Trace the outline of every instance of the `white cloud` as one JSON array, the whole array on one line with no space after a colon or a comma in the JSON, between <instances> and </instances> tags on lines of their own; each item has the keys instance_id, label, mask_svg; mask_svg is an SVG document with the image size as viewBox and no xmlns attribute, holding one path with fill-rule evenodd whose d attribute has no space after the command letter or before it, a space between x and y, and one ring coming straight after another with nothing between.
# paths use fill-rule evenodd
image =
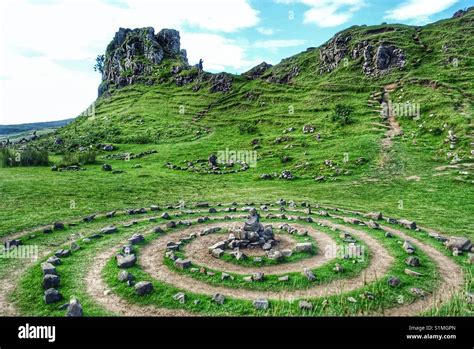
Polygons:
<instances>
[{"instance_id":1,"label":"white cloud","mask_svg":"<svg viewBox=\"0 0 474 349\"><path fill-rule=\"evenodd\" d=\"M260 34L269 36L274 34L274 30L270 28L262 27L257 27L256 29Z\"/></svg>"},{"instance_id":2,"label":"white cloud","mask_svg":"<svg viewBox=\"0 0 474 349\"><path fill-rule=\"evenodd\" d=\"M197 33L183 33L182 38L182 46L186 48L188 54L188 58L191 64L198 62L202 58L204 62L204 70L223 71L229 68L237 70L241 70L250 66L253 62L247 60L246 57L245 46L238 44L235 40L227 39L220 35L215 34Z\"/></svg>"},{"instance_id":3,"label":"white cloud","mask_svg":"<svg viewBox=\"0 0 474 349\"><path fill-rule=\"evenodd\" d=\"M357 11L366 6L365 0L275 0L275 2L285 4L300 3L310 7L304 14L304 18L303 23L307 24L310 23L315 24L321 27L332 27L341 25L349 21Z\"/></svg>"},{"instance_id":4,"label":"white cloud","mask_svg":"<svg viewBox=\"0 0 474 349\"><path fill-rule=\"evenodd\" d=\"M257 41L253 43L252 47L259 48L274 50L281 48L285 48L299 46L306 44L306 40L296 39L290 39L288 40L265 40Z\"/></svg>"},{"instance_id":5,"label":"white cloud","mask_svg":"<svg viewBox=\"0 0 474 349\"><path fill-rule=\"evenodd\" d=\"M459 1L457 0L408 0L396 7L386 12L385 18L395 20L416 20L417 23L429 21L429 16L440 12L445 10L453 5Z\"/></svg>"},{"instance_id":6,"label":"white cloud","mask_svg":"<svg viewBox=\"0 0 474 349\"><path fill-rule=\"evenodd\" d=\"M69 69L59 62L70 61L83 62L92 61L97 54L102 53L120 26L132 28L152 26L157 30L164 28L174 28L180 30L183 44L191 58L202 56L206 58L207 69L246 66L245 53L233 43L222 38L216 33L229 33L259 25L259 13L251 7L247 0L207 0L203 4L190 0L123 0L119 2L110 0L53 0L1 0L0 5L0 123L13 123L73 117L95 99L100 76L92 71L92 62L90 72ZM184 37L185 31L207 30L214 33L213 41L208 42L202 36L198 43Z\"/></svg>"}]
</instances>

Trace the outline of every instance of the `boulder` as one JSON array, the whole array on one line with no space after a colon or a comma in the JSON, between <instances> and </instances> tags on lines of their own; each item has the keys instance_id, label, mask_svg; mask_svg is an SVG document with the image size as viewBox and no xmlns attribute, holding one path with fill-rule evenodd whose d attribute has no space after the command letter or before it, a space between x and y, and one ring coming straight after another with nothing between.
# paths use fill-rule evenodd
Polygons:
<instances>
[{"instance_id":1,"label":"boulder","mask_svg":"<svg viewBox=\"0 0 474 349\"><path fill-rule=\"evenodd\" d=\"M151 282L146 281L142 281L135 284L135 290L136 294L141 296L149 294L153 291L153 286Z\"/></svg>"},{"instance_id":2,"label":"boulder","mask_svg":"<svg viewBox=\"0 0 474 349\"><path fill-rule=\"evenodd\" d=\"M267 257L270 259L275 260L279 260L283 258L283 254L278 250L272 249L268 251L267 252Z\"/></svg>"},{"instance_id":3,"label":"boulder","mask_svg":"<svg viewBox=\"0 0 474 349\"><path fill-rule=\"evenodd\" d=\"M225 250L226 242L227 241L220 241L216 243L209 247L209 252L210 254L214 251L212 250L218 249Z\"/></svg>"}]
</instances>

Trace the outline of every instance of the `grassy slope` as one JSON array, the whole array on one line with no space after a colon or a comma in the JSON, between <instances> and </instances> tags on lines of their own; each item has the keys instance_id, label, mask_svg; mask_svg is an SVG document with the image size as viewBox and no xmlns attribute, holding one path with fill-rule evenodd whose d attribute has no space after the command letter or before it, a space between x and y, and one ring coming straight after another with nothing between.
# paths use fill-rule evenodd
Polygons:
<instances>
[{"instance_id":1,"label":"grassy slope","mask_svg":"<svg viewBox=\"0 0 474 349\"><path fill-rule=\"evenodd\" d=\"M328 74L319 75L319 49L308 50L273 68L275 74L297 64L301 70L290 86L268 83L262 80L248 81L236 76L231 94L209 94L206 87L194 93L189 86L177 87L172 83L152 86L136 85L117 91L110 97L99 100L94 119L83 117L60 131L61 136L80 144L101 140L113 142L119 146L119 152L158 149L157 154L129 162L101 160L127 172L116 175L101 171L98 165L86 166L87 170L79 173L55 173L46 168L28 168L0 169L0 236L30 226L91 212L182 200L222 202L274 201L279 197L325 203L364 210L380 210L395 216L406 216L426 225L453 233L474 236L472 184L457 181L454 173L436 177L434 167L448 164L445 155L449 148L443 142L450 127L460 138L459 153L465 160L470 149L474 72L472 34L463 22L474 19L472 12L463 18L443 21L423 28L418 36L433 51L429 53L411 38L417 29L406 26L394 26L399 30L370 35L371 40L386 40L405 50L408 58L407 68L375 80L362 75L359 61L350 60L348 67L340 67ZM367 103L371 92L380 91L383 85L402 79L405 84L391 95L394 100L420 102L424 126L410 118L398 119L406 135L396 139L390 154L390 166L380 167L380 143L385 131L376 112ZM167 161L180 165L183 161L205 158L211 153L228 148L232 150L251 150L251 140L259 138L262 146L258 151L258 166L243 173L221 176L203 175L171 170L163 166ZM342 127L331 122L328 116L336 103L350 104L355 108L355 124ZM313 176L329 173L323 162L330 158L352 174L321 183L314 182ZM277 180L265 181L257 179L264 173L278 172L288 168L299 178L291 182ZM314 125L323 138L322 143L301 132L302 126L308 123ZM355 42L368 37L367 30L379 27L356 27L350 29ZM239 125L250 122L257 126L256 134L239 134ZM288 134L293 140L279 144L273 142L289 126L297 130ZM424 79L437 80L443 83L436 91L422 83ZM194 120L195 115L211 105L211 109L202 119ZM356 165L355 160L362 156L369 160L365 165ZM448 60L453 57L461 57L456 69ZM286 155L292 158L291 162L282 165L280 158ZM405 180L413 174L422 178L419 182ZM428 131L438 127L442 129L440 136ZM451 45L448 53L441 50L444 43ZM349 163L343 164L345 152L349 157ZM184 106L184 114L180 114L180 106ZM294 114L289 113L289 107L294 108ZM132 168L139 163L142 168ZM411 78L421 82L409 82Z\"/></svg>"}]
</instances>

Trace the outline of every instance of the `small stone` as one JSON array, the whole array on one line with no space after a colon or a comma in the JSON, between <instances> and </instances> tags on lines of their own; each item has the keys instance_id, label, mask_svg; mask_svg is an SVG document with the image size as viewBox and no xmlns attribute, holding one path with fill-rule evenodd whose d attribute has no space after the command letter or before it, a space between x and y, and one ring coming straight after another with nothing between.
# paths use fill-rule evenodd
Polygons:
<instances>
[{"instance_id":1,"label":"small stone","mask_svg":"<svg viewBox=\"0 0 474 349\"><path fill-rule=\"evenodd\" d=\"M353 297L348 297L347 300L352 303L357 303L357 300Z\"/></svg>"},{"instance_id":2,"label":"small stone","mask_svg":"<svg viewBox=\"0 0 474 349\"><path fill-rule=\"evenodd\" d=\"M137 259L135 254L125 255L118 254L116 257L117 264L119 268L129 268L136 264Z\"/></svg>"},{"instance_id":3,"label":"small stone","mask_svg":"<svg viewBox=\"0 0 474 349\"><path fill-rule=\"evenodd\" d=\"M313 304L307 301L303 301L303 300L299 302L299 308L302 310L312 310L313 308Z\"/></svg>"},{"instance_id":4,"label":"small stone","mask_svg":"<svg viewBox=\"0 0 474 349\"><path fill-rule=\"evenodd\" d=\"M223 305L225 301L225 296L219 293L217 293L213 295L212 300L213 301L218 304L221 305Z\"/></svg>"},{"instance_id":5,"label":"small stone","mask_svg":"<svg viewBox=\"0 0 474 349\"><path fill-rule=\"evenodd\" d=\"M263 250L266 251L270 250L272 249L272 245L271 244L267 242L268 243L265 243L262 247Z\"/></svg>"},{"instance_id":6,"label":"small stone","mask_svg":"<svg viewBox=\"0 0 474 349\"><path fill-rule=\"evenodd\" d=\"M262 263L263 259L260 257L254 257L253 260L254 263Z\"/></svg>"},{"instance_id":7,"label":"small stone","mask_svg":"<svg viewBox=\"0 0 474 349\"><path fill-rule=\"evenodd\" d=\"M389 232L386 232L385 235L386 238L392 238L393 236L393 234Z\"/></svg>"},{"instance_id":8,"label":"small stone","mask_svg":"<svg viewBox=\"0 0 474 349\"><path fill-rule=\"evenodd\" d=\"M170 219L170 215L166 212L164 212L161 216L162 219Z\"/></svg>"},{"instance_id":9,"label":"small stone","mask_svg":"<svg viewBox=\"0 0 474 349\"><path fill-rule=\"evenodd\" d=\"M65 228L65 227L64 223L60 222L54 222L53 225L54 230L64 230Z\"/></svg>"},{"instance_id":10,"label":"small stone","mask_svg":"<svg viewBox=\"0 0 474 349\"><path fill-rule=\"evenodd\" d=\"M339 273L343 272L343 267L338 263L336 263L335 267L333 269L334 272Z\"/></svg>"},{"instance_id":11,"label":"small stone","mask_svg":"<svg viewBox=\"0 0 474 349\"><path fill-rule=\"evenodd\" d=\"M59 265L61 264L61 260L57 257L55 256L51 256L53 257L48 258L47 263L54 265Z\"/></svg>"},{"instance_id":12,"label":"small stone","mask_svg":"<svg viewBox=\"0 0 474 349\"><path fill-rule=\"evenodd\" d=\"M180 304L184 304L186 301L186 295L182 292L180 292L176 294L173 297L173 299L178 301Z\"/></svg>"},{"instance_id":13,"label":"small stone","mask_svg":"<svg viewBox=\"0 0 474 349\"><path fill-rule=\"evenodd\" d=\"M212 251L212 256L216 258L220 258L224 253L224 250L220 249L221 248L217 248L213 250Z\"/></svg>"},{"instance_id":14,"label":"small stone","mask_svg":"<svg viewBox=\"0 0 474 349\"><path fill-rule=\"evenodd\" d=\"M393 287L397 287L401 282L399 278L391 276L390 278L389 276L388 282L389 286Z\"/></svg>"},{"instance_id":15,"label":"small stone","mask_svg":"<svg viewBox=\"0 0 474 349\"><path fill-rule=\"evenodd\" d=\"M43 275L57 275L57 272L55 266L54 266L50 263L42 263L41 266L41 270L42 268Z\"/></svg>"},{"instance_id":16,"label":"small stone","mask_svg":"<svg viewBox=\"0 0 474 349\"><path fill-rule=\"evenodd\" d=\"M79 250L80 248L80 247L76 242L72 242L70 246L71 251L75 252Z\"/></svg>"},{"instance_id":17,"label":"small stone","mask_svg":"<svg viewBox=\"0 0 474 349\"><path fill-rule=\"evenodd\" d=\"M142 282L138 282L135 286L135 290L136 294L141 296L146 295L152 292L153 290L153 284L152 286L151 282L145 281L140 281Z\"/></svg>"},{"instance_id":18,"label":"small stone","mask_svg":"<svg viewBox=\"0 0 474 349\"><path fill-rule=\"evenodd\" d=\"M254 300L253 305L255 309L262 310L267 310L269 306L269 302L268 299L264 298L261 298Z\"/></svg>"},{"instance_id":19,"label":"small stone","mask_svg":"<svg viewBox=\"0 0 474 349\"><path fill-rule=\"evenodd\" d=\"M79 301L75 298L72 298L69 303L67 308L66 317L82 317L83 315L83 308Z\"/></svg>"},{"instance_id":20,"label":"small stone","mask_svg":"<svg viewBox=\"0 0 474 349\"><path fill-rule=\"evenodd\" d=\"M418 277L423 275L423 274L416 272L407 268L404 270L405 274L412 276L414 276Z\"/></svg>"},{"instance_id":21,"label":"small stone","mask_svg":"<svg viewBox=\"0 0 474 349\"><path fill-rule=\"evenodd\" d=\"M166 228L171 229L176 228L177 225L176 222L172 221L166 223Z\"/></svg>"},{"instance_id":22,"label":"small stone","mask_svg":"<svg viewBox=\"0 0 474 349\"><path fill-rule=\"evenodd\" d=\"M415 252L415 248L409 241L405 240L403 244L403 247L408 254L413 254Z\"/></svg>"},{"instance_id":23,"label":"small stone","mask_svg":"<svg viewBox=\"0 0 474 349\"><path fill-rule=\"evenodd\" d=\"M175 262L175 266L178 268L183 270L191 267L191 261L188 259L184 259L178 258Z\"/></svg>"},{"instance_id":24,"label":"small stone","mask_svg":"<svg viewBox=\"0 0 474 349\"><path fill-rule=\"evenodd\" d=\"M244 278L243 276L243 280L247 282L252 282L253 280L252 276L245 276Z\"/></svg>"},{"instance_id":25,"label":"small stone","mask_svg":"<svg viewBox=\"0 0 474 349\"><path fill-rule=\"evenodd\" d=\"M123 270L119 272L118 276L118 280L121 282L133 281L134 280L134 276L130 273L124 270Z\"/></svg>"},{"instance_id":26,"label":"small stone","mask_svg":"<svg viewBox=\"0 0 474 349\"><path fill-rule=\"evenodd\" d=\"M47 274L45 275L44 275L42 283L44 289L58 288L56 287L58 287L60 283L60 279L59 276L52 274Z\"/></svg>"},{"instance_id":27,"label":"small stone","mask_svg":"<svg viewBox=\"0 0 474 349\"><path fill-rule=\"evenodd\" d=\"M143 241L144 241L144 239L143 235L139 234L135 234L128 240L131 245L135 245Z\"/></svg>"},{"instance_id":28,"label":"small stone","mask_svg":"<svg viewBox=\"0 0 474 349\"><path fill-rule=\"evenodd\" d=\"M316 277L313 272L309 269L305 268L303 271L303 275L310 281L312 281L316 280Z\"/></svg>"},{"instance_id":29,"label":"small stone","mask_svg":"<svg viewBox=\"0 0 474 349\"><path fill-rule=\"evenodd\" d=\"M373 229L377 229L377 230L381 229L379 224L376 222L372 220L371 219L368 223L368 227L372 228Z\"/></svg>"},{"instance_id":30,"label":"small stone","mask_svg":"<svg viewBox=\"0 0 474 349\"><path fill-rule=\"evenodd\" d=\"M410 291L412 294L417 296L421 298L423 298L427 295L426 291L425 291L420 288L411 288Z\"/></svg>"},{"instance_id":31,"label":"small stone","mask_svg":"<svg viewBox=\"0 0 474 349\"><path fill-rule=\"evenodd\" d=\"M283 282L285 282L289 280L289 276L287 275L283 275L285 276L278 277L278 281Z\"/></svg>"},{"instance_id":32,"label":"small stone","mask_svg":"<svg viewBox=\"0 0 474 349\"><path fill-rule=\"evenodd\" d=\"M66 249L62 249L57 251L56 250L55 255L56 257L61 258L67 257L71 255L71 251Z\"/></svg>"},{"instance_id":33,"label":"small stone","mask_svg":"<svg viewBox=\"0 0 474 349\"><path fill-rule=\"evenodd\" d=\"M50 288L44 292L44 300L46 304L51 304L59 301L63 298L62 297L58 290L54 289L55 288Z\"/></svg>"},{"instance_id":34,"label":"small stone","mask_svg":"<svg viewBox=\"0 0 474 349\"><path fill-rule=\"evenodd\" d=\"M405 263L409 266L414 267L418 267L420 266L420 262L419 258L418 258L414 256L409 256L405 261Z\"/></svg>"},{"instance_id":35,"label":"small stone","mask_svg":"<svg viewBox=\"0 0 474 349\"><path fill-rule=\"evenodd\" d=\"M222 281L227 280L233 280L233 278L230 274L226 273L223 272L221 275L221 279Z\"/></svg>"},{"instance_id":36,"label":"small stone","mask_svg":"<svg viewBox=\"0 0 474 349\"><path fill-rule=\"evenodd\" d=\"M416 230L417 228L416 222L407 220L405 219L400 219L398 223L405 228L412 230Z\"/></svg>"},{"instance_id":37,"label":"small stone","mask_svg":"<svg viewBox=\"0 0 474 349\"><path fill-rule=\"evenodd\" d=\"M298 252L311 252L311 251L313 247L311 242L307 242L303 243L297 243L296 248L295 246L295 251Z\"/></svg>"},{"instance_id":38,"label":"small stone","mask_svg":"<svg viewBox=\"0 0 474 349\"><path fill-rule=\"evenodd\" d=\"M264 273L259 272L252 274L252 280L257 282L261 282L264 281Z\"/></svg>"},{"instance_id":39,"label":"small stone","mask_svg":"<svg viewBox=\"0 0 474 349\"><path fill-rule=\"evenodd\" d=\"M100 232L103 234L109 234L116 233L118 229L117 228L117 227L110 225L112 226L108 226L101 229Z\"/></svg>"}]
</instances>

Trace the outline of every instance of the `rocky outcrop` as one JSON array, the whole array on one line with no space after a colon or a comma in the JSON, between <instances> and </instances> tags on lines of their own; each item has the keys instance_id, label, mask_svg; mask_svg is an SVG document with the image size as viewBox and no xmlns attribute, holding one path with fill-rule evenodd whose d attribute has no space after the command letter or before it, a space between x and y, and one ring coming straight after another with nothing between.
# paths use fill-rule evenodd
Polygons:
<instances>
[{"instance_id":1,"label":"rocky outcrop","mask_svg":"<svg viewBox=\"0 0 474 349\"><path fill-rule=\"evenodd\" d=\"M210 86L211 84L210 90L212 93L221 92L225 93L230 91L232 87L232 84L233 80L231 75L226 73L218 73L220 74L212 75L210 78Z\"/></svg>"},{"instance_id":2,"label":"rocky outcrop","mask_svg":"<svg viewBox=\"0 0 474 349\"><path fill-rule=\"evenodd\" d=\"M406 57L404 51L391 44L383 43L372 43L366 40L351 45L352 37L349 33L340 33L320 49L320 74L330 72L337 68L342 60L351 58L355 60L363 57L362 66L363 72L367 75L376 77L389 72L395 69L402 69L406 63Z\"/></svg>"},{"instance_id":3,"label":"rocky outcrop","mask_svg":"<svg viewBox=\"0 0 474 349\"><path fill-rule=\"evenodd\" d=\"M99 97L113 86L118 87L127 86L139 81L146 82L150 82L151 73L156 66L162 63L163 59L168 57L181 59L187 65L186 50L180 50L180 36L178 31L171 29L162 29L157 35L151 26L146 28L130 29L120 28L107 48L105 58L102 80L99 90Z\"/></svg>"},{"instance_id":4,"label":"rocky outcrop","mask_svg":"<svg viewBox=\"0 0 474 349\"><path fill-rule=\"evenodd\" d=\"M248 71L242 74L244 76L252 80L259 78L270 68L272 67L272 65L265 62L263 62L258 65L252 68Z\"/></svg>"},{"instance_id":5,"label":"rocky outcrop","mask_svg":"<svg viewBox=\"0 0 474 349\"><path fill-rule=\"evenodd\" d=\"M320 59L321 63L320 68L320 73L330 72L334 70L339 64L347 55L349 51L349 43L353 37L347 33L342 33L338 34L325 45L321 48L320 53Z\"/></svg>"},{"instance_id":6,"label":"rocky outcrop","mask_svg":"<svg viewBox=\"0 0 474 349\"><path fill-rule=\"evenodd\" d=\"M465 10L461 9L455 12L452 18L458 18L462 17L468 12L474 10L474 7L470 7L466 9Z\"/></svg>"}]
</instances>

